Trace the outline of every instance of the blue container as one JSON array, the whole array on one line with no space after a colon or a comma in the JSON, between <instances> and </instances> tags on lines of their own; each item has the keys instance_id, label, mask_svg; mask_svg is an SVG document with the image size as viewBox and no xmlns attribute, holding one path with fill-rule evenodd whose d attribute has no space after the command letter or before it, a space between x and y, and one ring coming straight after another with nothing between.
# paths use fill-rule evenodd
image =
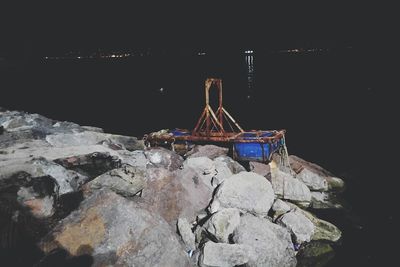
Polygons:
<instances>
[{"instance_id":1,"label":"blue container","mask_svg":"<svg viewBox=\"0 0 400 267\"><path fill-rule=\"evenodd\" d=\"M275 142L269 143L263 143L257 142L257 138L255 134L251 133L244 133L243 136L245 140L254 140L254 142L243 143L239 142L234 143L235 156L237 160L248 161L253 161L266 162L270 161L272 154L278 150L282 144L283 146L283 140L281 139ZM262 133L261 137L269 136L273 136L273 133Z\"/></svg>"}]
</instances>

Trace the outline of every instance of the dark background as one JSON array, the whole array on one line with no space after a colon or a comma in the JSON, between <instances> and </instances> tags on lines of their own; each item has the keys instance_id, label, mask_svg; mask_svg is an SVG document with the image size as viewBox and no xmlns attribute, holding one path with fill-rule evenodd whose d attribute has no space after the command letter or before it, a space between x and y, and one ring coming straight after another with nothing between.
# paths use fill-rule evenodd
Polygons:
<instances>
[{"instance_id":1,"label":"dark background","mask_svg":"<svg viewBox=\"0 0 400 267\"><path fill-rule=\"evenodd\" d=\"M197 1L189 5L179 2L135 4L111 3L48 5L12 6L1 16L0 57L0 107L36 112L55 119L72 121L82 124L102 127L108 132L139 136L150 131L177 127L192 129L202 109L204 79L211 76L223 78L225 106L245 129L287 129L288 151L325 167L346 180L348 187L345 196L348 203L347 213L334 221L344 232L343 243L331 265L372 266L388 262L395 257L398 246L391 244L397 241L398 208L396 203L398 194L395 151L397 147L397 85L395 78L397 73L395 16L389 7L355 4L319 6L308 2L289 6L262 6L253 2L241 4L213 3ZM151 49L152 56L115 60L73 60L47 61L43 57L61 55L71 50L87 53L99 48L106 50ZM253 81L249 87L246 58L243 51L249 49L254 50L254 66ZM322 53L279 54L275 51L295 48L324 48ZM206 57L196 56L197 51L207 51Z\"/></svg>"}]
</instances>

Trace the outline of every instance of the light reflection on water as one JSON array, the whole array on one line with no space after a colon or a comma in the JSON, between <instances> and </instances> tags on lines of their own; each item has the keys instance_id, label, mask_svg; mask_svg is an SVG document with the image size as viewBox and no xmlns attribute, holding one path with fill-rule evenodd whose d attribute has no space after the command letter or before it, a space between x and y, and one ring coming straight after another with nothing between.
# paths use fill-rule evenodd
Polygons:
<instances>
[{"instance_id":1,"label":"light reflection on water","mask_svg":"<svg viewBox=\"0 0 400 267\"><path fill-rule=\"evenodd\" d=\"M247 98L250 99L254 90L255 76L254 57L254 55L252 54L246 54L245 57L246 64L247 70L246 69L247 79L247 83L248 91Z\"/></svg>"}]
</instances>

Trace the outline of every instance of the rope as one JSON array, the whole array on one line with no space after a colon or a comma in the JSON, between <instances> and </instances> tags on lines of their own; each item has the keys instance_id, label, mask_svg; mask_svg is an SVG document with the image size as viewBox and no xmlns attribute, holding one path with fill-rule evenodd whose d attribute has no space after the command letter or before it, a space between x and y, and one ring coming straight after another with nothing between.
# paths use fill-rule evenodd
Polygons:
<instances>
[{"instance_id":1,"label":"rope","mask_svg":"<svg viewBox=\"0 0 400 267\"><path fill-rule=\"evenodd\" d=\"M285 139L285 135L284 134L282 138L283 141L283 145L280 150L281 150L279 154L281 155L280 161L280 165L288 170L292 176L295 176L295 172L292 169L290 165L289 155L288 152Z\"/></svg>"}]
</instances>

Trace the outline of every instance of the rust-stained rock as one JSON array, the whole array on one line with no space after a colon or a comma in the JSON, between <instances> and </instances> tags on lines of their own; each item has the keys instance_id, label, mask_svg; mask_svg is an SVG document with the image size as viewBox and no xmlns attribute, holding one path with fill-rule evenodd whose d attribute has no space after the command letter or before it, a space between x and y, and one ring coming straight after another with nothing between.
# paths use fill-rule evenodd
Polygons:
<instances>
[{"instance_id":1,"label":"rust-stained rock","mask_svg":"<svg viewBox=\"0 0 400 267\"><path fill-rule=\"evenodd\" d=\"M162 217L152 212L147 204L140 201L134 201L126 199L108 190L103 189L96 192L82 202L79 208L64 219L40 242L40 248L47 254L58 248L66 250L69 256L75 256L90 255L94 261L93 266L189 266L189 260L184 248L178 240L178 236L171 228Z\"/></svg>"}]
</instances>

